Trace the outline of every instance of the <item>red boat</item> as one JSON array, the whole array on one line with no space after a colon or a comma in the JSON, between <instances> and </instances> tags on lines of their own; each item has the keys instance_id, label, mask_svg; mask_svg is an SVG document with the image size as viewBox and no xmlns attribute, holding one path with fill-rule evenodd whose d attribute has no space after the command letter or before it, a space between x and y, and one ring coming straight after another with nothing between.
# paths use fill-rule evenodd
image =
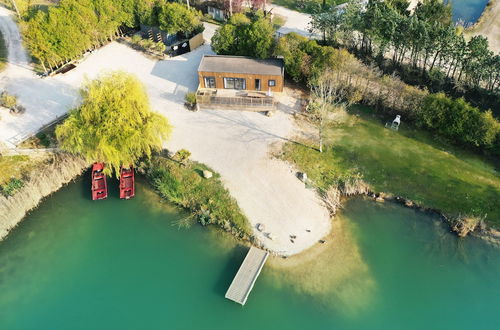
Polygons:
<instances>
[{"instance_id":1,"label":"red boat","mask_svg":"<svg viewBox=\"0 0 500 330\"><path fill-rule=\"evenodd\" d=\"M106 177L103 171L105 166L104 163L94 163L92 169L92 199L97 200L106 199L108 194L107 190Z\"/></svg>"},{"instance_id":2,"label":"red boat","mask_svg":"<svg viewBox=\"0 0 500 330\"><path fill-rule=\"evenodd\" d=\"M134 181L135 181L134 174L134 169L132 165L131 164L128 168L121 166L120 171L120 198L123 199L129 199L135 196L135 190Z\"/></svg>"}]
</instances>

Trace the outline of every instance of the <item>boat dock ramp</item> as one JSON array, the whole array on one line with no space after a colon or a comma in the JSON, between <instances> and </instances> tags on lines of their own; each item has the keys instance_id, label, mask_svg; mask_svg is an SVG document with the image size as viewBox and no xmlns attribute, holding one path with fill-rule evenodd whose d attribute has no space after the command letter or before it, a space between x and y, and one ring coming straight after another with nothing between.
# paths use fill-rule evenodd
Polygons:
<instances>
[{"instance_id":1,"label":"boat dock ramp","mask_svg":"<svg viewBox=\"0 0 500 330\"><path fill-rule=\"evenodd\" d=\"M236 275L226 293L225 297L242 305L246 303L248 297L264 265L269 255L269 252L260 249L252 246L248 252Z\"/></svg>"}]
</instances>

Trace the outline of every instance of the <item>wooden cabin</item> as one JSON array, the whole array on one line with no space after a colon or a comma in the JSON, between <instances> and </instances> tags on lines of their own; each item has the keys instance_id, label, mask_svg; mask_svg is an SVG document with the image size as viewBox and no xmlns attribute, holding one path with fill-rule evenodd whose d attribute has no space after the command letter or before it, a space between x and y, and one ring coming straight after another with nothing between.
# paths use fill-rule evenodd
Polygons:
<instances>
[{"instance_id":1,"label":"wooden cabin","mask_svg":"<svg viewBox=\"0 0 500 330\"><path fill-rule=\"evenodd\" d=\"M280 58L260 59L238 56L204 55L198 69L199 87L197 93L197 105L204 107L240 110L263 111L275 110L277 105L274 99L274 93L282 93L284 86L284 61Z\"/></svg>"},{"instance_id":2,"label":"wooden cabin","mask_svg":"<svg viewBox=\"0 0 500 330\"><path fill-rule=\"evenodd\" d=\"M210 55L204 55L198 70L200 88L223 89L228 89L252 91L261 91L282 92L284 85L284 61L280 58L260 59L238 56Z\"/></svg>"}]
</instances>

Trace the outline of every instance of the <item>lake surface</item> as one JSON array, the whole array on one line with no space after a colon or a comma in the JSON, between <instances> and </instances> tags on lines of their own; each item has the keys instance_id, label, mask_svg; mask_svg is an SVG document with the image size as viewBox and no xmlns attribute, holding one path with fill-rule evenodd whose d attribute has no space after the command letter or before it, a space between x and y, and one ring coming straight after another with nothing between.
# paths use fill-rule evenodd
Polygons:
<instances>
[{"instance_id":1,"label":"lake surface","mask_svg":"<svg viewBox=\"0 0 500 330\"><path fill-rule=\"evenodd\" d=\"M455 22L460 21L467 23L475 23L480 17L485 8L489 1L490 0L448 0L452 3L453 15L453 19Z\"/></svg>"},{"instance_id":2,"label":"lake surface","mask_svg":"<svg viewBox=\"0 0 500 330\"><path fill-rule=\"evenodd\" d=\"M167 204L160 204L154 194L143 184L139 185L136 199L121 202L117 197L117 191L111 191L109 200L97 202L89 201L88 182L79 180L51 196L0 244L0 329L317 329L495 329L500 321L500 250L475 239L460 240L447 232L443 224L433 217L391 204L378 204L357 198L347 203L342 217L335 223L342 226L320 247L322 252L313 258L316 266L303 265L294 258L269 260L244 308L225 299L224 294L245 255L247 248L238 245L225 234L196 225L188 229L179 229L174 223L186 215ZM310 275L316 280L311 286Z\"/></svg>"}]
</instances>

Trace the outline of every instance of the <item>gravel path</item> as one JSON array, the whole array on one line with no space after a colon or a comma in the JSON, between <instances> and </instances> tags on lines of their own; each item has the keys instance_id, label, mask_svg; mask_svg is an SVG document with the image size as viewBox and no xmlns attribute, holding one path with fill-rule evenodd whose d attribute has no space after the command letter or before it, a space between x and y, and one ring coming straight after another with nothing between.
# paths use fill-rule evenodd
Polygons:
<instances>
[{"instance_id":1,"label":"gravel path","mask_svg":"<svg viewBox=\"0 0 500 330\"><path fill-rule=\"evenodd\" d=\"M287 163L273 159L269 154L271 146L284 141L295 134L293 120L288 112L295 107L295 99L282 96L284 111L280 111L271 118L258 113L234 111L211 111L191 112L182 107L185 92L197 90L197 68L203 54L212 54L210 46L205 45L188 54L163 61L152 60L124 45L114 42L96 51L85 59L78 67L63 75L42 79L33 75L26 63L26 56L20 44L17 29L7 10L0 8L0 29L4 34L12 54L11 63L0 77L0 88L5 88L19 97L19 102L28 109L24 115L17 117L2 113L0 124L0 141L8 143L37 130L40 126L65 113L79 103L78 90L85 77L92 79L105 70L123 70L135 74L146 86L153 108L167 117L175 128L171 139L166 146L173 150L185 148L192 152L192 158L208 165L220 173L225 184L251 222L257 237L270 250L283 255L291 255L302 251L313 245L330 232L330 219L327 211L313 190L306 189ZM207 41L213 33L215 26L208 25L205 34ZM256 226L260 223L265 224L264 232L257 231ZM271 241L264 233L271 233L275 237ZM293 243L290 239L290 235L298 236Z\"/></svg>"},{"instance_id":2,"label":"gravel path","mask_svg":"<svg viewBox=\"0 0 500 330\"><path fill-rule=\"evenodd\" d=\"M286 18L286 22L278 31L279 33L286 34L291 32L295 32L299 34L307 37L311 37L312 35L309 31L309 24L311 20L310 15L291 10L284 7L271 4L268 9L272 7L272 13L277 14Z\"/></svg>"}]
</instances>

